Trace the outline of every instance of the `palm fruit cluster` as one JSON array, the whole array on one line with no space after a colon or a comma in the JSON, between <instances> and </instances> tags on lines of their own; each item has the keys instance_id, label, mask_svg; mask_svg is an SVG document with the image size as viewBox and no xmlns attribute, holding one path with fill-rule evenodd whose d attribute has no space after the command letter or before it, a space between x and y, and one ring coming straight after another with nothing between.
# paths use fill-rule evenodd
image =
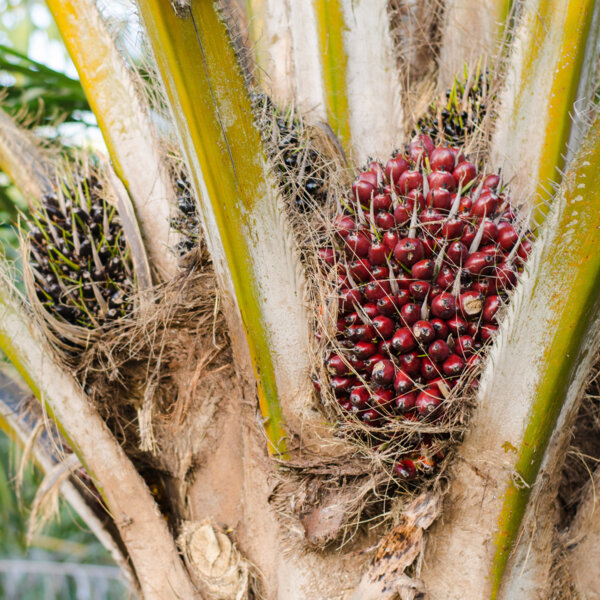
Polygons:
<instances>
[{"instance_id":1,"label":"palm fruit cluster","mask_svg":"<svg viewBox=\"0 0 600 600\"><path fill-rule=\"evenodd\" d=\"M301 212L305 212L315 205L321 205L326 201L325 170L318 152L310 146L303 122L290 111L282 111L276 107L268 96L258 92L252 99L258 122L269 158L280 177L280 186L283 196L291 199L293 207Z\"/></svg>"},{"instance_id":2,"label":"palm fruit cluster","mask_svg":"<svg viewBox=\"0 0 600 600\"><path fill-rule=\"evenodd\" d=\"M430 136L433 140L442 141L451 145L464 146L479 128L486 113L488 96L489 76L487 72L482 73L478 70L471 79L466 70L464 79L455 78L452 88L445 91L445 100L431 104L427 112L418 122L415 133L421 133Z\"/></svg>"},{"instance_id":3,"label":"palm fruit cluster","mask_svg":"<svg viewBox=\"0 0 600 600\"><path fill-rule=\"evenodd\" d=\"M177 246L177 250L180 257L185 256L198 245L199 235L199 221L194 199L188 183L185 177L181 176L176 180L177 190L177 214L171 220L171 226L175 231L181 235L181 239Z\"/></svg>"},{"instance_id":4,"label":"palm fruit cluster","mask_svg":"<svg viewBox=\"0 0 600 600\"><path fill-rule=\"evenodd\" d=\"M482 176L457 147L434 146L430 137L421 134L402 154L396 152L384 165L372 161L353 183L351 197L342 201L333 222L332 245L318 249L323 273L336 284L334 296L338 305L337 330L329 336L325 358L329 381L315 381L318 390L329 384L344 421L353 420L379 443L401 422L416 421L434 425L444 423L450 396L455 399L471 375L473 385L483 348L498 330L498 319L532 246L497 175ZM431 436L417 439L393 464L398 477L409 480L432 470L439 457L423 446L436 447Z\"/></svg>"},{"instance_id":5,"label":"palm fruit cluster","mask_svg":"<svg viewBox=\"0 0 600 600\"><path fill-rule=\"evenodd\" d=\"M120 219L115 207L107 202L104 185L96 172L85 176L77 174L57 186L55 193L45 194L37 207L31 211L26 246L29 255L28 268L32 276L33 292L49 317L59 323L89 329L94 329L125 315L131 308L130 292L133 279L132 266Z\"/></svg>"}]
</instances>

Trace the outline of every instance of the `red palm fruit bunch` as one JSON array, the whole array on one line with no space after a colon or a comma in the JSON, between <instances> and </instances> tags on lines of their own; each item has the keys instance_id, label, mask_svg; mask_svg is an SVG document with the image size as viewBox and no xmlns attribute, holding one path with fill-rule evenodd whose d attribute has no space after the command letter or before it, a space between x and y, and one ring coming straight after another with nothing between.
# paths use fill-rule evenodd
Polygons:
<instances>
[{"instance_id":1,"label":"red palm fruit bunch","mask_svg":"<svg viewBox=\"0 0 600 600\"><path fill-rule=\"evenodd\" d=\"M379 442L400 422L423 422L429 427L444 423L450 398L461 399L458 390L481 359L481 350L497 331L499 310L507 301L531 247L525 227L521 226L497 175L484 175L456 148L435 146L427 135L419 135L402 154L396 152L385 165L372 161L353 183L351 197L341 202L333 223L333 245L318 249L323 268L335 282L338 307L337 333L327 347L326 364L330 385L344 420L362 421L361 431ZM394 460L395 474L402 479L413 479L433 470L438 457L423 446L435 447L435 436L416 437L413 448L405 448Z\"/></svg>"}]
</instances>

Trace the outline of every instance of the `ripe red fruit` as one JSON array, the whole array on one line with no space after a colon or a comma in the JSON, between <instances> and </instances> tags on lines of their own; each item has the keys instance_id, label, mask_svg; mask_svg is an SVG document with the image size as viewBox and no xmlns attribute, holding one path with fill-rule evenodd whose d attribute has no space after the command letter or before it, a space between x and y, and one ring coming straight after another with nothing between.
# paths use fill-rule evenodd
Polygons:
<instances>
[{"instance_id":1,"label":"ripe red fruit","mask_svg":"<svg viewBox=\"0 0 600 600\"><path fill-rule=\"evenodd\" d=\"M491 256L482 252L475 252L467 258L464 264L464 271L469 274L474 275L483 275L491 272L494 266L494 257Z\"/></svg>"},{"instance_id":2,"label":"ripe red fruit","mask_svg":"<svg viewBox=\"0 0 600 600\"><path fill-rule=\"evenodd\" d=\"M404 225L410 221L412 212L408 208L408 207L402 204L398 204L394 210L394 217L396 224L400 226Z\"/></svg>"},{"instance_id":3,"label":"ripe red fruit","mask_svg":"<svg viewBox=\"0 0 600 600\"><path fill-rule=\"evenodd\" d=\"M349 264L348 269L352 277L356 280L361 282L368 281L371 277L371 265L368 260L364 259L358 259L353 261Z\"/></svg>"},{"instance_id":4,"label":"ripe red fruit","mask_svg":"<svg viewBox=\"0 0 600 600\"><path fill-rule=\"evenodd\" d=\"M456 354L451 354L444 362L442 366L442 370L445 375L450 377L454 376L458 376L463 370L465 365L465 361L461 357Z\"/></svg>"},{"instance_id":5,"label":"ripe red fruit","mask_svg":"<svg viewBox=\"0 0 600 600\"><path fill-rule=\"evenodd\" d=\"M500 182L500 176L495 174L491 174L486 176L483 180L483 189L490 189L495 192Z\"/></svg>"},{"instance_id":6,"label":"ripe red fruit","mask_svg":"<svg viewBox=\"0 0 600 600\"><path fill-rule=\"evenodd\" d=\"M396 155L388 160L385 169L385 173L387 181L391 183L397 183L400 177L404 172L408 170L409 166L408 162L400 155Z\"/></svg>"},{"instance_id":7,"label":"ripe red fruit","mask_svg":"<svg viewBox=\"0 0 600 600\"><path fill-rule=\"evenodd\" d=\"M385 280L389 279L390 272L388 268L384 266L379 265L371 267L371 274L374 280Z\"/></svg>"},{"instance_id":8,"label":"ripe red fruit","mask_svg":"<svg viewBox=\"0 0 600 600\"><path fill-rule=\"evenodd\" d=\"M374 327L367 324L362 323L351 326L354 328L356 337L358 340L368 342L374 341L376 337L376 332Z\"/></svg>"},{"instance_id":9,"label":"ripe red fruit","mask_svg":"<svg viewBox=\"0 0 600 600\"><path fill-rule=\"evenodd\" d=\"M341 290L340 295L340 309L344 312L351 310L355 304L360 304L362 299L362 295L359 289L355 288L347 288Z\"/></svg>"},{"instance_id":10,"label":"ripe red fruit","mask_svg":"<svg viewBox=\"0 0 600 600\"><path fill-rule=\"evenodd\" d=\"M411 266L424 258L424 250L423 243L417 238L406 237L400 240L393 249L395 259L407 267L413 267Z\"/></svg>"},{"instance_id":11,"label":"ripe red fruit","mask_svg":"<svg viewBox=\"0 0 600 600\"><path fill-rule=\"evenodd\" d=\"M415 324L420 318L420 308L416 304L412 303L408 303L401 308L400 312L402 320L409 327Z\"/></svg>"},{"instance_id":12,"label":"ripe red fruit","mask_svg":"<svg viewBox=\"0 0 600 600\"><path fill-rule=\"evenodd\" d=\"M415 478L417 473L416 468L413 461L408 459L399 461L395 466L394 471L398 477L404 480L411 480Z\"/></svg>"},{"instance_id":13,"label":"ripe red fruit","mask_svg":"<svg viewBox=\"0 0 600 600\"><path fill-rule=\"evenodd\" d=\"M413 325L412 330L414 337L419 344L426 345L430 344L436 337L436 332L430 321L420 320Z\"/></svg>"},{"instance_id":14,"label":"ripe red fruit","mask_svg":"<svg viewBox=\"0 0 600 600\"><path fill-rule=\"evenodd\" d=\"M399 394L403 394L407 393L413 389L414 383L411 377L405 372L401 370L397 370L394 380L394 388Z\"/></svg>"},{"instance_id":15,"label":"ripe red fruit","mask_svg":"<svg viewBox=\"0 0 600 600\"><path fill-rule=\"evenodd\" d=\"M447 189L443 188L437 188L430 191L427 196L426 203L427 206L441 210L450 210L452 203L452 195Z\"/></svg>"},{"instance_id":16,"label":"ripe red fruit","mask_svg":"<svg viewBox=\"0 0 600 600\"><path fill-rule=\"evenodd\" d=\"M479 292L469 291L461 294L459 298L459 307L462 314L467 318L473 317L477 315L482 311L484 298Z\"/></svg>"},{"instance_id":17,"label":"ripe red fruit","mask_svg":"<svg viewBox=\"0 0 600 600\"><path fill-rule=\"evenodd\" d=\"M378 193L373 197L372 204L373 209L375 212L382 211L388 211L392 204L392 199L390 194L386 193Z\"/></svg>"},{"instance_id":18,"label":"ripe red fruit","mask_svg":"<svg viewBox=\"0 0 600 600\"><path fill-rule=\"evenodd\" d=\"M477 235L477 229L470 223L466 223L462 234L460 240L468 249Z\"/></svg>"},{"instance_id":19,"label":"ripe red fruit","mask_svg":"<svg viewBox=\"0 0 600 600\"><path fill-rule=\"evenodd\" d=\"M438 171L430 174L428 178L428 182L431 190L441 188L445 189L452 193L456 190L457 185L457 181L451 173L442 171Z\"/></svg>"},{"instance_id":20,"label":"ripe red fruit","mask_svg":"<svg viewBox=\"0 0 600 600\"><path fill-rule=\"evenodd\" d=\"M422 188L422 183L423 179L422 175L419 171L407 170L399 177L397 186L396 187L399 194L404 195L408 194L412 190L418 189Z\"/></svg>"},{"instance_id":21,"label":"ripe red fruit","mask_svg":"<svg viewBox=\"0 0 600 600\"><path fill-rule=\"evenodd\" d=\"M433 261L429 259L425 259L420 261L419 261L412 265L411 273L413 278L421 280L430 280L433 276L435 266Z\"/></svg>"},{"instance_id":22,"label":"ripe red fruit","mask_svg":"<svg viewBox=\"0 0 600 600\"><path fill-rule=\"evenodd\" d=\"M486 324L481 329L481 334L480 332L481 339L484 343L488 341L494 337L498 330L498 328L496 325Z\"/></svg>"},{"instance_id":23,"label":"ripe red fruit","mask_svg":"<svg viewBox=\"0 0 600 600\"><path fill-rule=\"evenodd\" d=\"M437 386L428 386L427 388L418 394L416 402L416 408L419 414L423 416L429 416L433 414L443 401L442 395Z\"/></svg>"},{"instance_id":24,"label":"ripe red fruit","mask_svg":"<svg viewBox=\"0 0 600 600\"><path fill-rule=\"evenodd\" d=\"M336 254L333 248L320 248L318 251L318 255L321 261L322 261L329 265L334 265L336 260Z\"/></svg>"},{"instance_id":25,"label":"ripe red fruit","mask_svg":"<svg viewBox=\"0 0 600 600\"><path fill-rule=\"evenodd\" d=\"M371 243L368 237L362 232L352 232L347 235L345 240L346 244L346 250L350 256L354 255L361 258L367 258Z\"/></svg>"},{"instance_id":26,"label":"ripe red fruit","mask_svg":"<svg viewBox=\"0 0 600 600\"><path fill-rule=\"evenodd\" d=\"M518 256L524 261L526 260L532 249L532 243L528 240L524 239L521 243L517 252Z\"/></svg>"},{"instance_id":27,"label":"ripe red fruit","mask_svg":"<svg viewBox=\"0 0 600 600\"><path fill-rule=\"evenodd\" d=\"M379 299L387 295L390 295L391 291L390 285L389 281L371 281L365 286L364 290L364 294L368 301L375 302Z\"/></svg>"},{"instance_id":28,"label":"ripe red fruit","mask_svg":"<svg viewBox=\"0 0 600 600\"><path fill-rule=\"evenodd\" d=\"M368 318L373 319L379 315L379 312L375 304L369 303L367 303L362 306L364 312L367 316Z\"/></svg>"},{"instance_id":29,"label":"ripe red fruit","mask_svg":"<svg viewBox=\"0 0 600 600\"><path fill-rule=\"evenodd\" d=\"M425 299L428 295L431 289L431 285L429 282L417 280L410 284L409 289L410 294L417 300L421 300Z\"/></svg>"},{"instance_id":30,"label":"ripe red fruit","mask_svg":"<svg viewBox=\"0 0 600 600\"><path fill-rule=\"evenodd\" d=\"M443 265L435 281L438 286L443 289L448 289L454 284L456 273L449 265Z\"/></svg>"},{"instance_id":31,"label":"ripe red fruit","mask_svg":"<svg viewBox=\"0 0 600 600\"><path fill-rule=\"evenodd\" d=\"M364 359L368 358L376 353L378 349L374 343L362 341L359 341L353 346L352 351L356 357L360 359Z\"/></svg>"},{"instance_id":32,"label":"ripe red fruit","mask_svg":"<svg viewBox=\"0 0 600 600\"><path fill-rule=\"evenodd\" d=\"M475 179L477 175L477 171L475 166L472 162L464 161L459 163L452 173L454 178L457 182L461 182L463 188L474 179Z\"/></svg>"},{"instance_id":33,"label":"ripe red fruit","mask_svg":"<svg viewBox=\"0 0 600 600\"><path fill-rule=\"evenodd\" d=\"M349 400L351 404L360 410L367 409L370 398L369 392L366 387L362 386L354 387L350 393Z\"/></svg>"},{"instance_id":34,"label":"ripe red fruit","mask_svg":"<svg viewBox=\"0 0 600 600\"><path fill-rule=\"evenodd\" d=\"M332 354L327 360L326 365L327 369L330 373L338 376L342 376L348 374L350 370L349 366L346 361L341 356L336 354Z\"/></svg>"},{"instance_id":35,"label":"ripe red fruit","mask_svg":"<svg viewBox=\"0 0 600 600\"><path fill-rule=\"evenodd\" d=\"M480 217L488 216L489 217L494 215L498 206L498 201L497 197L489 193L483 193L473 204L471 211L473 215Z\"/></svg>"},{"instance_id":36,"label":"ripe red fruit","mask_svg":"<svg viewBox=\"0 0 600 600\"><path fill-rule=\"evenodd\" d=\"M377 353L369 357L364 360L364 367L367 374L371 374L375 364L383 360L385 360L388 358L386 356L378 352Z\"/></svg>"},{"instance_id":37,"label":"ripe red fruit","mask_svg":"<svg viewBox=\"0 0 600 600\"><path fill-rule=\"evenodd\" d=\"M438 235L441 230L444 218L440 211L434 208L428 208L420 213L419 218L424 229L432 235Z\"/></svg>"},{"instance_id":38,"label":"ripe red fruit","mask_svg":"<svg viewBox=\"0 0 600 600\"><path fill-rule=\"evenodd\" d=\"M373 183L372 178L366 179L368 178L361 176L368 175L365 173L360 176L362 177L352 184L352 197L358 200L361 204L366 205L370 202L371 198L377 191L376 175L375 178L375 183Z\"/></svg>"},{"instance_id":39,"label":"ripe red fruit","mask_svg":"<svg viewBox=\"0 0 600 600\"><path fill-rule=\"evenodd\" d=\"M444 320L437 318L435 318L430 321L436 332L436 337L439 339L446 340L449 335L449 329Z\"/></svg>"},{"instance_id":40,"label":"ripe red fruit","mask_svg":"<svg viewBox=\"0 0 600 600\"><path fill-rule=\"evenodd\" d=\"M377 389L372 392L372 401L375 408L384 409L390 406L394 398L394 394L392 390L388 389Z\"/></svg>"},{"instance_id":41,"label":"ripe red fruit","mask_svg":"<svg viewBox=\"0 0 600 600\"><path fill-rule=\"evenodd\" d=\"M417 392L411 391L398 396L394 401L394 406L397 411L403 414L410 410L414 408L416 402Z\"/></svg>"},{"instance_id":42,"label":"ripe red fruit","mask_svg":"<svg viewBox=\"0 0 600 600\"><path fill-rule=\"evenodd\" d=\"M377 426L381 420L381 416L376 410L372 409L368 409L360 416L360 420L367 425L373 426Z\"/></svg>"},{"instance_id":43,"label":"ripe red fruit","mask_svg":"<svg viewBox=\"0 0 600 600\"><path fill-rule=\"evenodd\" d=\"M501 301L499 295L491 295L486 298L484 303L482 316L485 323L496 323L496 314L501 305Z\"/></svg>"},{"instance_id":44,"label":"ripe red fruit","mask_svg":"<svg viewBox=\"0 0 600 600\"><path fill-rule=\"evenodd\" d=\"M391 296L385 296L378 299L376 304L379 314L390 317L395 315L398 309L397 306L397 302L395 298Z\"/></svg>"},{"instance_id":45,"label":"ripe red fruit","mask_svg":"<svg viewBox=\"0 0 600 600\"><path fill-rule=\"evenodd\" d=\"M453 316L456 312L456 301L454 296L451 293L443 292L433 298L431 302L431 310L434 315L442 319L447 319Z\"/></svg>"},{"instance_id":46,"label":"ripe red fruit","mask_svg":"<svg viewBox=\"0 0 600 600\"><path fill-rule=\"evenodd\" d=\"M388 339L393 336L395 327L393 320L385 316L380 315L373 318L373 325L378 334L384 339Z\"/></svg>"},{"instance_id":47,"label":"ripe red fruit","mask_svg":"<svg viewBox=\"0 0 600 600\"><path fill-rule=\"evenodd\" d=\"M382 243L384 242L376 241L371 244L368 253L368 258L372 265L386 265L386 258L389 252L388 248Z\"/></svg>"},{"instance_id":48,"label":"ripe red fruit","mask_svg":"<svg viewBox=\"0 0 600 600\"><path fill-rule=\"evenodd\" d=\"M409 352L416 347L416 342L413 335L412 331L408 327L404 327L397 330L394 334L391 341L392 347L397 353L404 353Z\"/></svg>"},{"instance_id":49,"label":"ripe red fruit","mask_svg":"<svg viewBox=\"0 0 600 600\"><path fill-rule=\"evenodd\" d=\"M414 376L418 376L420 372L421 360L416 351L413 351L408 353L400 355L399 360L400 368L409 375Z\"/></svg>"},{"instance_id":50,"label":"ripe red fruit","mask_svg":"<svg viewBox=\"0 0 600 600\"><path fill-rule=\"evenodd\" d=\"M331 386L333 390L336 395L342 395L348 393L354 386L358 384L358 380L354 377L346 376L336 376L331 379Z\"/></svg>"},{"instance_id":51,"label":"ripe red fruit","mask_svg":"<svg viewBox=\"0 0 600 600\"><path fill-rule=\"evenodd\" d=\"M436 148L431 152L430 159L430 166L433 171L447 171L452 172L455 167L455 157L453 152L448 148Z\"/></svg>"},{"instance_id":52,"label":"ripe red fruit","mask_svg":"<svg viewBox=\"0 0 600 600\"><path fill-rule=\"evenodd\" d=\"M348 234L353 231L356 227L355 221L352 217L348 215L344 215L340 214L335 217L334 224L334 228L337 233L343 238L347 237Z\"/></svg>"},{"instance_id":53,"label":"ripe red fruit","mask_svg":"<svg viewBox=\"0 0 600 600\"><path fill-rule=\"evenodd\" d=\"M499 231L498 233L497 240L502 249L506 251L510 251L518 241L518 235L515 229L512 225L508 224L502 228L498 227Z\"/></svg>"},{"instance_id":54,"label":"ripe red fruit","mask_svg":"<svg viewBox=\"0 0 600 600\"><path fill-rule=\"evenodd\" d=\"M383 385L391 384L395 380L396 370L391 360L383 360L376 363L373 367L371 374L373 381L378 384Z\"/></svg>"},{"instance_id":55,"label":"ripe red fruit","mask_svg":"<svg viewBox=\"0 0 600 600\"><path fill-rule=\"evenodd\" d=\"M421 360L421 374L424 379L428 381L433 379L437 377L439 373L438 369L434 363L430 358L426 357Z\"/></svg>"},{"instance_id":56,"label":"ripe red fruit","mask_svg":"<svg viewBox=\"0 0 600 600\"><path fill-rule=\"evenodd\" d=\"M459 337L455 342L454 348L454 352L460 356L465 357L470 355L476 350L474 341L472 336L468 335L464 335Z\"/></svg>"},{"instance_id":57,"label":"ripe red fruit","mask_svg":"<svg viewBox=\"0 0 600 600\"><path fill-rule=\"evenodd\" d=\"M447 343L441 339L437 339L430 345L427 351L430 358L434 361L439 363L444 361L451 355L450 349Z\"/></svg>"},{"instance_id":58,"label":"ripe red fruit","mask_svg":"<svg viewBox=\"0 0 600 600\"><path fill-rule=\"evenodd\" d=\"M442 234L445 238L450 239L460 238L462 236L465 226L465 220L458 218L454 218L444 221L442 227Z\"/></svg>"},{"instance_id":59,"label":"ripe red fruit","mask_svg":"<svg viewBox=\"0 0 600 600\"><path fill-rule=\"evenodd\" d=\"M467 331L467 323L463 317L457 315L446 321L446 325L451 333L456 336L464 335Z\"/></svg>"},{"instance_id":60,"label":"ripe red fruit","mask_svg":"<svg viewBox=\"0 0 600 600\"><path fill-rule=\"evenodd\" d=\"M394 216L389 212L381 211L376 214L375 219L376 224L380 229L384 230L388 230L394 227L396 223Z\"/></svg>"}]
</instances>

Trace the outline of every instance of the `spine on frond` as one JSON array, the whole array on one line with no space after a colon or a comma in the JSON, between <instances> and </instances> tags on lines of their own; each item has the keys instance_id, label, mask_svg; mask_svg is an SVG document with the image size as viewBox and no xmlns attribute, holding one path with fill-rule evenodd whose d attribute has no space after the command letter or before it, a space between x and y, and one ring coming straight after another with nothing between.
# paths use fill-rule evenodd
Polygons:
<instances>
[{"instance_id":1,"label":"spine on frond","mask_svg":"<svg viewBox=\"0 0 600 600\"><path fill-rule=\"evenodd\" d=\"M586 366L594 355L596 339L588 335L600 315L600 256L595 250L600 243L600 119L597 119L565 179L564 186L547 217L522 284L516 291L482 381L479 405L453 470L453 483L447 498L444 522L436 525L432 533L437 542L425 560L424 579L432 598L453 598L452 591L446 587L450 581L453 589L460 589L462 598L498 598L509 557L518 537L533 487L540 484L538 476L552 436L560 433L561 416L577 398L576 392L586 377ZM455 556L461 556L470 569L457 571L452 564ZM492 531L494 543L489 542Z\"/></svg>"},{"instance_id":2,"label":"spine on frond","mask_svg":"<svg viewBox=\"0 0 600 600\"><path fill-rule=\"evenodd\" d=\"M129 191L152 263L162 278L167 279L174 275L177 267L175 254L170 249L173 244L169 221L171 207L175 205L175 197L166 166L159 152L147 104L138 94L132 75L92 0L49 0L48 4L79 74L82 85L98 121L117 173Z\"/></svg>"},{"instance_id":3,"label":"spine on frond","mask_svg":"<svg viewBox=\"0 0 600 600\"><path fill-rule=\"evenodd\" d=\"M529 198L530 207L536 209L535 217L539 220L546 212L546 202L551 197L553 186L560 182L573 126L572 116L583 76L590 71L586 64L590 54L586 52L590 36L596 38L597 32L592 30L592 23L597 30L597 20L592 18L595 4L592 0L529 0L523 4L512 55L509 61L504 89L501 94L495 135L491 146L491 163L503 169L504 179L511 182L511 188L523 198Z\"/></svg>"}]
</instances>

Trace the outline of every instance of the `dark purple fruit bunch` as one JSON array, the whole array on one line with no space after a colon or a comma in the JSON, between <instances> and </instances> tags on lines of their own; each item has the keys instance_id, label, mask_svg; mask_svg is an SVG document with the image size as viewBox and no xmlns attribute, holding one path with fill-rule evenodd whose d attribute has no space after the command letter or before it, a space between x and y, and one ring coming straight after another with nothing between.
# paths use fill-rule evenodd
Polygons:
<instances>
[{"instance_id":1,"label":"dark purple fruit bunch","mask_svg":"<svg viewBox=\"0 0 600 600\"><path fill-rule=\"evenodd\" d=\"M102 183L94 173L84 177L76 176L70 184L63 183L54 193L45 194L36 208L32 210L26 244L29 260L27 267L31 276L31 290L49 317L61 323L88 329L93 329L124 316L131 308L129 296L133 287L132 266L120 219L115 207L106 200Z\"/></svg>"},{"instance_id":2,"label":"dark purple fruit bunch","mask_svg":"<svg viewBox=\"0 0 600 600\"><path fill-rule=\"evenodd\" d=\"M294 209L303 212L309 211L314 205L323 205L327 196L325 177L325 163L317 150L313 148L303 121L289 110L283 110L274 104L268 96L262 93L256 93L252 99L259 127L270 159L279 178L280 190L285 198L289 198Z\"/></svg>"},{"instance_id":3,"label":"dark purple fruit bunch","mask_svg":"<svg viewBox=\"0 0 600 600\"><path fill-rule=\"evenodd\" d=\"M330 280L335 280L338 306L337 330L325 356L329 382L316 382L316 386L330 385L344 419L362 422L379 442L401 422L424 422L432 425L443 424L447 416L446 399L459 397L457 384L463 385L475 372L485 344L495 336L501 307L506 304L532 246L497 175L482 175L458 148L436 147L428 136L420 135L403 154L394 154L385 165L373 161L352 185L351 195L333 220L333 245L319 249L321 263ZM425 451L423 444L436 448L435 436L425 439L421 436L412 448L406 449L395 467L397 476L408 480L431 471L440 454Z\"/></svg>"}]
</instances>

